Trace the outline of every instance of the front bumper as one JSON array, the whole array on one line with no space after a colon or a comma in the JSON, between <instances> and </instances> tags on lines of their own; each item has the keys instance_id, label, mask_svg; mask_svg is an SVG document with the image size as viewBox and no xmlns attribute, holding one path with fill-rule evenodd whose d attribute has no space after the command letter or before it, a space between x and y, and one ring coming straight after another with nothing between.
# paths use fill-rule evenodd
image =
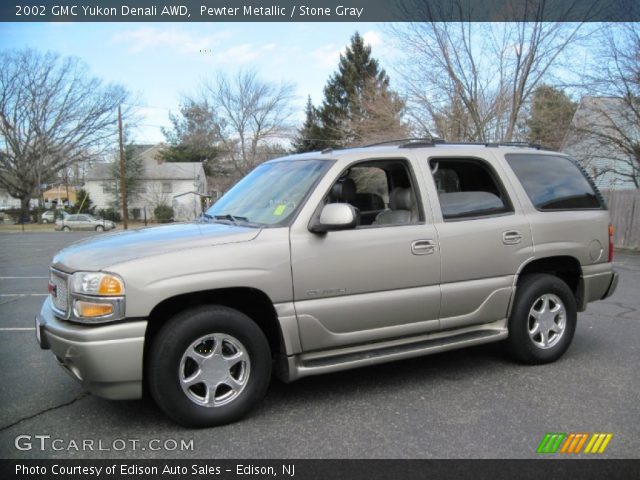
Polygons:
<instances>
[{"instance_id":1,"label":"front bumper","mask_svg":"<svg viewBox=\"0 0 640 480\"><path fill-rule=\"evenodd\" d=\"M147 322L143 320L102 325L80 325L58 319L53 312L50 298L48 296L36 318L36 336L41 348L51 350L64 370L81 383L85 389L98 396L110 399L134 399L142 397L143 362L144 339Z\"/></svg>"}]
</instances>

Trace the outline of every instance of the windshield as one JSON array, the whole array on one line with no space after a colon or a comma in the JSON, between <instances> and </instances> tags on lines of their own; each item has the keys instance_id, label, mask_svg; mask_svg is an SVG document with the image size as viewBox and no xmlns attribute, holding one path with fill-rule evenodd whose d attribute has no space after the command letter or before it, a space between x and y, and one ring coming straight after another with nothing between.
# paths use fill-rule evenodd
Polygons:
<instances>
[{"instance_id":1,"label":"windshield","mask_svg":"<svg viewBox=\"0 0 640 480\"><path fill-rule=\"evenodd\" d=\"M290 217L304 199L311 188L322 175L331 162L321 160L296 160L270 163L260 165L238 183L219 200L207 210L206 217L214 220L227 221L234 223L243 223L267 225L283 224Z\"/></svg>"}]
</instances>

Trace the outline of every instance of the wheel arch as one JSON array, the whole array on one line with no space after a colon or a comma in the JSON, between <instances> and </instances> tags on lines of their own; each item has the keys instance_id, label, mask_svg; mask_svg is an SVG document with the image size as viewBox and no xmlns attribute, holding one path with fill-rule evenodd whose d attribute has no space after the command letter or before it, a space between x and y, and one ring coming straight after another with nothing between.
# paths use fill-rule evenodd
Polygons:
<instances>
[{"instance_id":1,"label":"wheel arch","mask_svg":"<svg viewBox=\"0 0 640 480\"><path fill-rule=\"evenodd\" d=\"M145 334L145 354L154 337L167 320L179 312L189 308L205 305L220 305L235 309L245 314L257 324L263 332L268 341L273 355L283 351L283 340L274 305L268 295L262 291L251 287L231 287L201 291L173 296L162 301L153 308L148 318L148 324Z\"/></svg>"},{"instance_id":2,"label":"wheel arch","mask_svg":"<svg viewBox=\"0 0 640 480\"><path fill-rule=\"evenodd\" d=\"M518 273L516 286L528 275L536 273L545 273L553 275L561 279L567 284L574 295L578 306L579 311L583 311L582 304L582 300L584 296L584 283L582 280L582 270L580 262L574 257L565 255L559 256L552 256L533 259L527 263L523 265Z\"/></svg>"}]
</instances>

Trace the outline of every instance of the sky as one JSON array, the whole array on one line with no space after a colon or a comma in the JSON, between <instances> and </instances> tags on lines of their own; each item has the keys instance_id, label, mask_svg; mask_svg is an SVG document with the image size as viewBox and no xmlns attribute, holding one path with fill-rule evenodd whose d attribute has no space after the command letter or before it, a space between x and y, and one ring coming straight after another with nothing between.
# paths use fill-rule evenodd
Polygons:
<instances>
[{"instance_id":1,"label":"sky","mask_svg":"<svg viewBox=\"0 0 640 480\"><path fill-rule=\"evenodd\" d=\"M177 112L182 96L196 93L203 80L214 78L218 72L234 74L240 69L254 69L262 80L294 82L296 94L295 104L297 116L293 121L302 122L304 118L304 107L308 94L316 106L322 99L322 90L328 78L337 68L340 52L344 50L354 32L358 31L372 48L372 54L389 73L393 83L392 62L399 54L391 45L389 30L385 24L360 23L127 23L0 23L0 48L32 48L80 58L89 66L91 74L107 81L121 83L136 96L135 114L140 118L140 126L132 132L135 143L157 143L165 140L160 128L170 126L168 112Z\"/></svg>"}]
</instances>

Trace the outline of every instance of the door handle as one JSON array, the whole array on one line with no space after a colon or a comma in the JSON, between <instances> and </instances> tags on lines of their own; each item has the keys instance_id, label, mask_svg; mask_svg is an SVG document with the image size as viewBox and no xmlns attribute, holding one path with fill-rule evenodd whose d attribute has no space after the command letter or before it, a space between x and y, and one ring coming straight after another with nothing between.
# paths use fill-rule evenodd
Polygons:
<instances>
[{"instance_id":1,"label":"door handle","mask_svg":"<svg viewBox=\"0 0 640 480\"><path fill-rule=\"evenodd\" d=\"M519 244L522 240L523 237L521 233L517 231L505 231L502 235L502 240L505 245L512 245Z\"/></svg>"},{"instance_id":2,"label":"door handle","mask_svg":"<svg viewBox=\"0 0 640 480\"><path fill-rule=\"evenodd\" d=\"M433 254L435 251L435 240L425 239L427 240L417 240L412 242L411 246L411 250L414 255L420 255Z\"/></svg>"}]
</instances>

